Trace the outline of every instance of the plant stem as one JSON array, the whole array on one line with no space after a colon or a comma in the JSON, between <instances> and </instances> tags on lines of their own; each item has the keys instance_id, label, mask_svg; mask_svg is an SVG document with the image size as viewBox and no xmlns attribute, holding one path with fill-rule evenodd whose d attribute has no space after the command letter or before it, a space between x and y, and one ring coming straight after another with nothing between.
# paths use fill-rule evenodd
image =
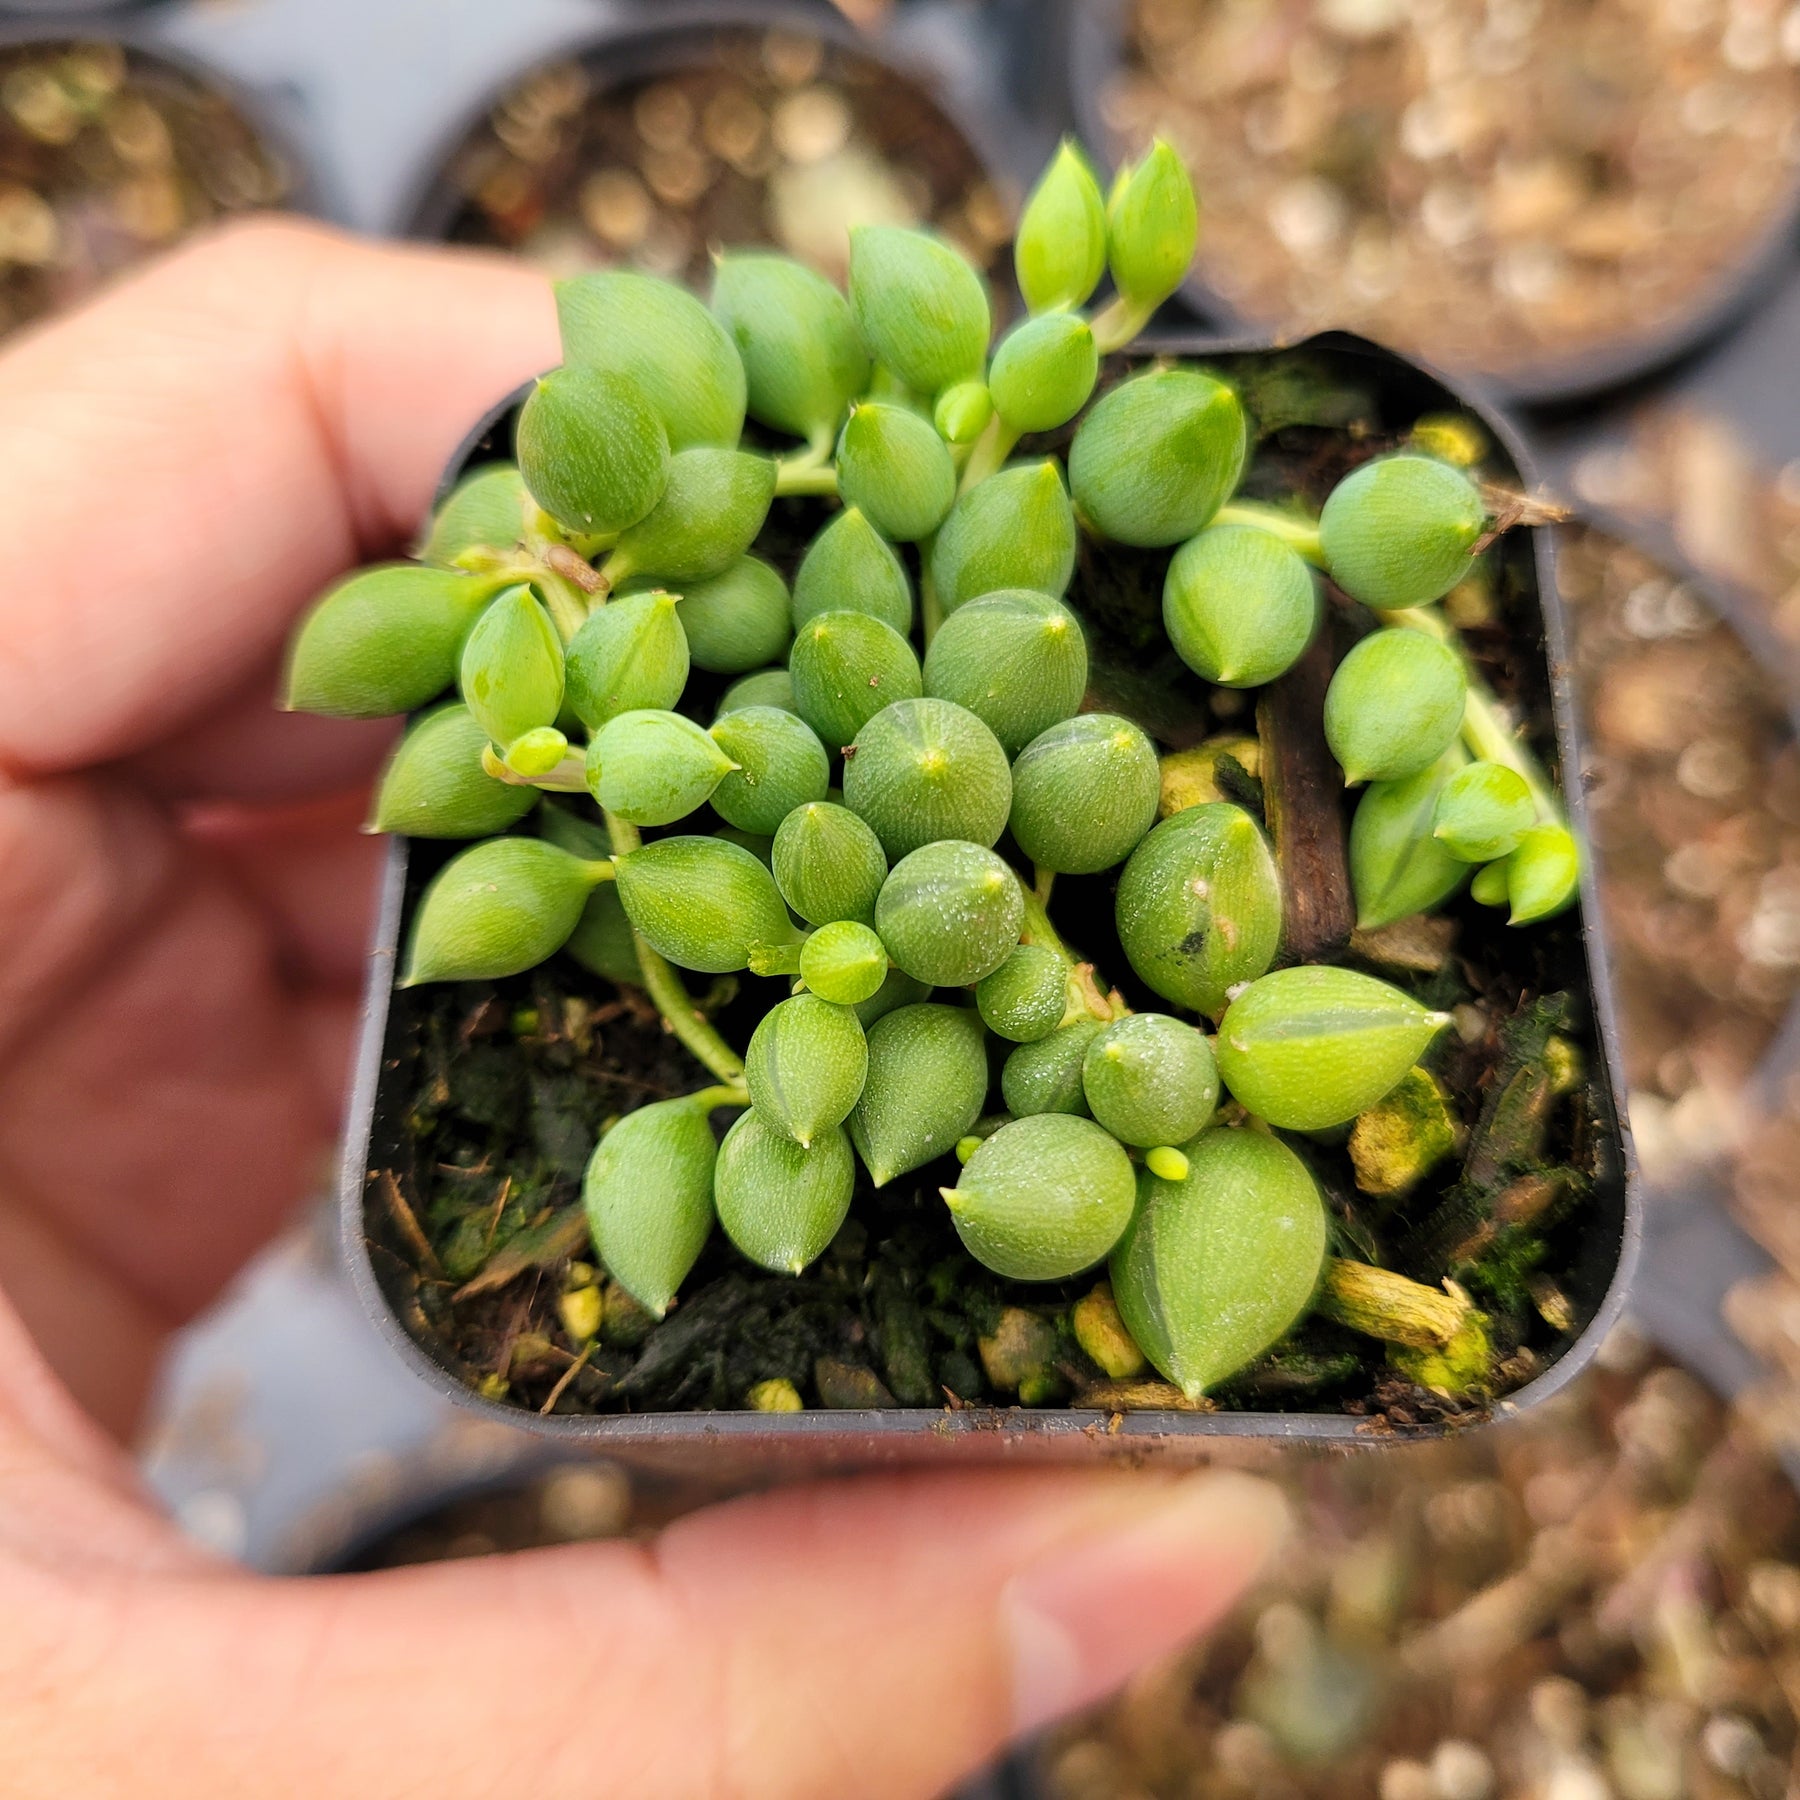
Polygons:
<instances>
[{"instance_id":1,"label":"plant stem","mask_svg":"<svg viewBox=\"0 0 1800 1800\"><path fill-rule=\"evenodd\" d=\"M817 496L835 496L839 492L836 468L828 464L821 466L812 464L804 457L793 461L778 463L774 497Z\"/></svg>"},{"instance_id":2,"label":"plant stem","mask_svg":"<svg viewBox=\"0 0 1800 1800\"><path fill-rule=\"evenodd\" d=\"M1018 441L1020 434L1008 425L996 414L989 422L975 446L964 469L958 495L967 493L1001 468Z\"/></svg>"},{"instance_id":3,"label":"plant stem","mask_svg":"<svg viewBox=\"0 0 1800 1800\"><path fill-rule=\"evenodd\" d=\"M1128 301L1120 294L1095 316L1091 323L1095 343L1100 355L1104 356L1123 348L1136 338L1148 324L1157 309L1154 305L1144 306Z\"/></svg>"},{"instance_id":4,"label":"plant stem","mask_svg":"<svg viewBox=\"0 0 1800 1800\"><path fill-rule=\"evenodd\" d=\"M690 1103L707 1112L726 1106L747 1106L749 1102L748 1091L740 1081L702 1089L686 1097Z\"/></svg>"},{"instance_id":5,"label":"plant stem","mask_svg":"<svg viewBox=\"0 0 1800 1800\"><path fill-rule=\"evenodd\" d=\"M1262 502L1238 500L1227 503L1215 514L1213 523L1250 525L1280 539L1307 561L1319 568L1326 568L1317 521Z\"/></svg>"},{"instance_id":6,"label":"plant stem","mask_svg":"<svg viewBox=\"0 0 1800 1800\"><path fill-rule=\"evenodd\" d=\"M671 1030L689 1052L723 1082L735 1088L743 1082L744 1061L698 1011L675 970L634 928L633 937L644 987ZM616 859L624 856L642 845L637 828L609 813L604 814Z\"/></svg>"}]
</instances>

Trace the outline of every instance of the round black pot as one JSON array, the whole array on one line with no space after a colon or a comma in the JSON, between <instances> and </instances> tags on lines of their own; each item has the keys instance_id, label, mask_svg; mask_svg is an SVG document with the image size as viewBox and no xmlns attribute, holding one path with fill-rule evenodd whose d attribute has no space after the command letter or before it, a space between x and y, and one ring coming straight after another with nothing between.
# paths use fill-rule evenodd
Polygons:
<instances>
[{"instance_id":1,"label":"round black pot","mask_svg":"<svg viewBox=\"0 0 1800 1800\"><path fill-rule=\"evenodd\" d=\"M384 1170L405 1170L409 1063L418 1053L408 1029L409 996L393 991L396 958L416 896L440 856L396 839L390 850L373 949L341 1172L340 1215L345 1259L366 1309L399 1355L441 1394L562 1443L583 1442L625 1460L745 1477L901 1460L1049 1457L1070 1461L1161 1455L1187 1460L1256 1460L1294 1442L1347 1447L1368 1440L1366 1423L1342 1412L1107 1412L984 1407L800 1412L685 1411L545 1416L481 1397L400 1323L407 1306L404 1240L382 1197ZM1643 1232L1633 1152L1615 1097L1622 1091L1607 960L1590 869L1584 875L1582 910L1550 929L1542 982L1585 998L1592 1017L1603 1124L1602 1174L1585 1214L1567 1280L1578 1323L1559 1340L1548 1368L1495 1409L1506 1416L1542 1403L1585 1367L1623 1307ZM1428 370L1357 337L1334 332L1292 347L1377 398L1383 423L1399 431L1424 414L1462 407L1483 420L1521 487L1533 485L1526 453L1508 423ZM1560 764L1569 772L1581 768L1575 711L1568 687L1566 635L1549 532L1539 527L1503 539L1508 582L1539 611L1541 637L1527 626L1520 652L1542 672L1530 685L1547 697ZM1139 353L1200 357L1228 372L1233 360L1266 355L1277 346L1212 339L1158 339L1137 346ZM496 409L465 444L446 478L509 453L516 396ZM1584 831L1581 783L1569 780L1565 790L1575 830Z\"/></svg>"},{"instance_id":2,"label":"round black pot","mask_svg":"<svg viewBox=\"0 0 1800 1800\"><path fill-rule=\"evenodd\" d=\"M941 119L941 129L963 143L974 163L1004 190L1015 188L1020 134L991 99L978 110L958 104L932 70L913 64L853 25L825 0L679 0L674 4L639 5L612 26L570 46L561 56L581 62L598 94L714 61L709 39L720 31L791 30L880 65L894 79L913 85ZM511 70L484 100L446 132L423 161L393 222L394 235L430 241L446 240L467 200L446 177L446 168L500 99L528 69Z\"/></svg>"},{"instance_id":3,"label":"round black pot","mask_svg":"<svg viewBox=\"0 0 1800 1800\"><path fill-rule=\"evenodd\" d=\"M1593 398L1659 372L1723 335L1772 292L1793 263L1800 222L1800 181L1794 181L1782 203L1732 266L1709 285L1688 309L1638 334L1619 338L1562 356L1548 356L1490 371L1461 371L1457 377L1466 385L1477 385L1498 403L1553 408ZM1100 113L1099 98L1120 63L1128 0L1068 0L1068 78L1070 102L1077 132L1088 150L1109 169L1115 148ZM1195 269L1180 290L1188 306L1215 329L1236 333L1270 329L1273 321L1245 319Z\"/></svg>"}]
</instances>

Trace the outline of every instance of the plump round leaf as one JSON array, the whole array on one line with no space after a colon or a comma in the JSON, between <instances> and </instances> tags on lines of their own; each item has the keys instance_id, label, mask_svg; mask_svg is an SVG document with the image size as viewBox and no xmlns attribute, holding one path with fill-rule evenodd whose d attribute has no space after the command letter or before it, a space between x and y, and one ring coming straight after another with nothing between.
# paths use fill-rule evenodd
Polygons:
<instances>
[{"instance_id":1,"label":"plump round leaf","mask_svg":"<svg viewBox=\"0 0 1800 1800\"><path fill-rule=\"evenodd\" d=\"M884 1014L868 1028L868 1072L861 1097L848 1123L849 1134L877 1188L948 1153L981 1116L988 1088L988 1069L981 1025L973 1010L936 1004L909 1004Z\"/></svg>"},{"instance_id":2,"label":"plump round leaf","mask_svg":"<svg viewBox=\"0 0 1800 1800\"><path fill-rule=\"evenodd\" d=\"M886 856L871 827L845 807L823 800L800 806L783 819L773 838L772 867L783 897L799 916L815 927L846 919L872 925L876 900L889 869Z\"/></svg>"},{"instance_id":3,"label":"plump round leaf","mask_svg":"<svg viewBox=\"0 0 1800 1800\"><path fill-rule=\"evenodd\" d=\"M672 709L682 697L691 668L685 629L677 613L677 598L661 590L617 596L591 614L567 646L565 657L565 699L570 710L593 731L626 711Z\"/></svg>"},{"instance_id":4,"label":"plump round leaf","mask_svg":"<svg viewBox=\"0 0 1800 1800\"><path fill-rule=\"evenodd\" d=\"M874 998L884 985L891 965L883 942L870 926L850 920L841 920L824 925L807 937L800 954L800 976L808 988L823 1000L851 1009Z\"/></svg>"},{"instance_id":5,"label":"plump round leaf","mask_svg":"<svg viewBox=\"0 0 1800 1800\"><path fill-rule=\"evenodd\" d=\"M452 857L427 886L417 905L400 986L412 986L430 981L496 979L525 971L548 959L567 941L579 921L596 874L588 863L550 843L527 837L496 837L474 844Z\"/></svg>"},{"instance_id":6,"label":"plump round leaf","mask_svg":"<svg viewBox=\"0 0 1800 1800\"><path fill-rule=\"evenodd\" d=\"M758 1023L745 1054L746 1081L754 1108L766 1123L806 1145L847 1118L861 1094L868 1066L865 1032L852 1011L808 993L776 1004Z\"/></svg>"},{"instance_id":7,"label":"plump round leaf","mask_svg":"<svg viewBox=\"0 0 1800 1800\"><path fill-rule=\"evenodd\" d=\"M1358 803L1349 835L1349 861L1359 929L1372 930L1417 913L1430 911L1456 892L1468 877L1468 866L1450 853L1432 832L1438 800L1446 781L1462 763L1462 752L1454 746L1428 768L1408 777L1370 783Z\"/></svg>"},{"instance_id":8,"label":"plump round leaf","mask_svg":"<svg viewBox=\"0 0 1800 1800\"><path fill-rule=\"evenodd\" d=\"M877 899L875 925L894 965L932 986L972 986L999 967L1017 945L1024 920L1024 898L1017 875L992 850L967 842L944 840L922 846L901 859L888 876Z\"/></svg>"},{"instance_id":9,"label":"plump round leaf","mask_svg":"<svg viewBox=\"0 0 1800 1800\"><path fill-rule=\"evenodd\" d=\"M933 234L897 226L861 226L851 230L850 301L860 333L877 361L922 395L934 395L954 383L979 374L986 357L991 326L987 291L981 276L957 250Z\"/></svg>"},{"instance_id":10,"label":"plump round leaf","mask_svg":"<svg viewBox=\"0 0 1800 1800\"><path fill-rule=\"evenodd\" d=\"M1083 1017L1033 1041L1020 1043L1008 1056L1002 1070L1001 1087L1007 1110L1019 1118L1049 1112L1085 1116L1090 1112L1083 1085L1084 1061L1088 1048L1103 1028L1100 1021Z\"/></svg>"},{"instance_id":11,"label":"plump round leaf","mask_svg":"<svg viewBox=\"0 0 1800 1800\"><path fill-rule=\"evenodd\" d=\"M1308 1311L1323 1269L1328 1221L1316 1183L1296 1154L1272 1136L1248 1129L1214 1129L1186 1148L1188 1173L1177 1182L1161 1179L1146 1167L1138 1173L1138 1201L1133 1220L1111 1257L1111 1279L1116 1305L1132 1337L1161 1373L1197 1400L1274 1345Z\"/></svg>"},{"instance_id":12,"label":"plump round leaf","mask_svg":"<svg viewBox=\"0 0 1800 1800\"><path fill-rule=\"evenodd\" d=\"M919 698L900 701L875 714L855 736L854 754L847 756L844 781L845 803L874 829L890 859L898 859L927 844L947 837L991 848L1005 828L1012 797L1011 775L1004 750L988 726L966 709L946 700Z\"/></svg>"},{"instance_id":13,"label":"plump round leaf","mask_svg":"<svg viewBox=\"0 0 1800 1800\"><path fill-rule=\"evenodd\" d=\"M458 559L476 552L504 553L515 548L523 538L529 494L516 463L488 464L463 477L435 513L417 556L420 561L445 569L457 565Z\"/></svg>"},{"instance_id":14,"label":"plump round leaf","mask_svg":"<svg viewBox=\"0 0 1800 1800\"><path fill-rule=\"evenodd\" d=\"M1283 1129L1311 1131L1346 1123L1378 1102L1407 1074L1449 1019L1449 1014L1428 1009L1397 988L1354 970L1328 966L1303 966L1276 971L1253 982L1232 1001L1220 1023L1217 1056L1220 1074L1231 1094L1253 1114Z\"/></svg>"},{"instance_id":15,"label":"plump round leaf","mask_svg":"<svg viewBox=\"0 0 1800 1800\"><path fill-rule=\"evenodd\" d=\"M1007 334L996 350L987 382L995 411L1013 431L1023 434L1055 430L1074 418L1092 395L1099 371L1099 355L1091 327L1077 312L1054 312L1024 320Z\"/></svg>"},{"instance_id":16,"label":"plump round leaf","mask_svg":"<svg viewBox=\"0 0 1800 1800\"><path fill-rule=\"evenodd\" d=\"M790 712L796 712L791 673L786 667L759 670L744 676L729 686L721 697L715 715L715 721L730 712L752 706L775 706Z\"/></svg>"},{"instance_id":17,"label":"plump round leaf","mask_svg":"<svg viewBox=\"0 0 1800 1800\"><path fill-rule=\"evenodd\" d=\"M1069 609L1048 595L1023 589L1009 589L987 595L959 608L944 621L927 650L923 671L925 694L963 705L990 727L1009 756L1016 756L1041 732L1077 714L1087 685L1088 653L1081 626Z\"/></svg>"},{"instance_id":18,"label":"plump round leaf","mask_svg":"<svg viewBox=\"0 0 1800 1800\"><path fill-rule=\"evenodd\" d=\"M1324 713L1325 736L1349 783L1407 776L1429 767L1455 742L1463 721L1468 683L1461 659L1450 646L1421 632L1398 627L1378 630L1358 642L1340 664L1327 691Z\"/></svg>"},{"instance_id":19,"label":"plump round leaf","mask_svg":"<svg viewBox=\"0 0 1800 1800\"><path fill-rule=\"evenodd\" d=\"M472 839L499 834L525 815L538 801L536 790L498 780L484 772L480 757L489 744L488 735L462 703L445 704L417 720L395 747L378 785L370 829L422 838Z\"/></svg>"},{"instance_id":20,"label":"plump round leaf","mask_svg":"<svg viewBox=\"0 0 1800 1800\"><path fill-rule=\"evenodd\" d=\"M1186 665L1211 683L1238 688L1260 687L1285 673L1308 647L1318 622L1318 598L1312 573L1298 554L1272 534L1247 524L1213 524L1183 545L1171 562L1163 593L1163 620L1172 644Z\"/></svg>"},{"instance_id":21,"label":"plump round leaf","mask_svg":"<svg viewBox=\"0 0 1800 1800\"><path fill-rule=\"evenodd\" d=\"M1028 589L1060 598L1072 579L1076 552L1076 522L1059 463L1052 457L1002 470L960 496L934 541L929 564L942 609L948 614L975 598L1003 590Z\"/></svg>"},{"instance_id":22,"label":"plump round leaf","mask_svg":"<svg viewBox=\"0 0 1800 1800\"><path fill-rule=\"evenodd\" d=\"M1114 912L1121 942L1136 974L1161 997L1215 1017L1224 1011L1229 990L1266 972L1280 943L1282 916L1281 884L1272 853L1257 823L1236 805L1220 802L1186 808L1155 827L1132 855L1120 880Z\"/></svg>"},{"instance_id":23,"label":"plump round leaf","mask_svg":"<svg viewBox=\"0 0 1800 1800\"><path fill-rule=\"evenodd\" d=\"M621 535L608 565L616 583L634 574L647 574L665 583L690 584L724 574L745 555L763 527L773 497L777 474L772 458L729 449L690 448L670 458L667 483L655 508Z\"/></svg>"},{"instance_id":24,"label":"plump round leaf","mask_svg":"<svg viewBox=\"0 0 1800 1800\"><path fill-rule=\"evenodd\" d=\"M676 836L647 843L616 860L619 895L634 927L656 951L680 967L719 975L747 968L752 948L789 943L797 935L768 868L750 851L718 837Z\"/></svg>"},{"instance_id":25,"label":"plump round leaf","mask_svg":"<svg viewBox=\"0 0 1800 1800\"><path fill-rule=\"evenodd\" d=\"M1127 545L1150 548L1181 543L1200 532L1237 487L1248 447L1243 409L1235 392L1210 376L1187 369L1161 369L1130 378L1097 401L1077 429L1068 467L1075 501L1086 521L1102 536Z\"/></svg>"},{"instance_id":26,"label":"plump round leaf","mask_svg":"<svg viewBox=\"0 0 1800 1800\"><path fill-rule=\"evenodd\" d=\"M670 448L665 430L637 383L618 374L583 367L562 367L538 380L518 416L515 448L521 474L534 500L559 524L574 533L598 535L619 532L645 518L663 496L670 471Z\"/></svg>"},{"instance_id":27,"label":"plump round leaf","mask_svg":"<svg viewBox=\"0 0 1800 1800\"><path fill-rule=\"evenodd\" d=\"M1094 1118L1123 1143L1143 1148L1184 1144L1210 1125L1218 1103L1220 1083L1214 1056L1206 1038L1190 1025L1164 1014L1131 1014L1104 1028L1089 1045L1083 1061L1083 1089Z\"/></svg>"},{"instance_id":28,"label":"plump round leaf","mask_svg":"<svg viewBox=\"0 0 1800 1800\"><path fill-rule=\"evenodd\" d=\"M948 448L930 421L895 403L868 401L854 406L838 443L837 460L839 491L846 504L859 508L873 526L889 539L907 543L928 537L943 522L955 499L956 471Z\"/></svg>"},{"instance_id":29,"label":"plump round leaf","mask_svg":"<svg viewBox=\"0 0 1800 1800\"><path fill-rule=\"evenodd\" d=\"M1016 1043L1036 1042L1060 1026L1067 1006L1068 968L1061 956L1043 945L1026 944L1016 947L1000 966L980 981L976 993L978 1010L985 1024L998 1036Z\"/></svg>"},{"instance_id":30,"label":"plump round leaf","mask_svg":"<svg viewBox=\"0 0 1800 1800\"><path fill-rule=\"evenodd\" d=\"M1426 604L1442 596L1466 577L1473 563L1474 548L1487 526L1487 510L1478 491L1461 471L1434 457L1401 452L1367 462L1341 480L1326 501L1319 521L1323 550L1334 580L1352 597L1378 610L1402 610Z\"/></svg>"},{"instance_id":31,"label":"plump round leaf","mask_svg":"<svg viewBox=\"0 0 1800 1800\"><path fill-rule=\"evenodd\" d=\"M637 710L615 716L589 743L586 772L587 786L603 809L637 826L659 826L682 819L705 804L735 765L709 734L682 715L668 711Z\"/></svg>"},{"instance_id":32,"label":"plump round leaf","mask_svg":"<svg viewBox=\"0 0 1800 1800\"><path fill-rule=\"evenodd\" d=\"M597 1257L616 1281L655 1318L662 1318L707 1241L713 1222L713 1181L716 1145L706 1111L688 1097L645 1105L621 1118L602 1138L587 1167L582 1197Z\"/></svg>"},{"instance_id":33,"label":"plump round leaf","mask_svg":"<svg viewBox=\"0 0 1800 1800\"><path fill-rule=\"evenodd\" d=\"M1512 854L1537 819L1528 786L1519 772L1498 763L1479 761L1458 769L1443 785L1432 821L1433 836L1449 854L1466 863L1486 863Z\"/></svg>"},{"instance_id":34,"label":"plump round leaf","mask_svg":"<svg viewBox=\"0 0 1800 1800\"><path fill-rule=\"evenodd\" d=\"M779 1273L798 1274L828 1247L846 1217L854 1190L855 1167L849 1139L836 1125L821 1132L807 1148L750 1109L734 1123L720 1146L714 1174L714 1202L719 1221L734 1246L754 1263Z\"/></svg>"},{"instance_id":35,"label":"plump round leaf","mask_svg":"<svg viewBox=\"0 0 1800 1800\"><path fill-rule=\"evenodd\" d=\"M852 743L865 723L893 702L917 697L922 691L922 675L917 656L905 638L879 619L856 611L836 611L817 614L799 629L790 658L796 708L832 754Z\"/></svg>"},{"instance_id":36,"label":"plump round leaf","mask_svg":"<svg viewBox=\"0 0 1800 1800\"><path fill-rule=\"evenodd\" d=\"M500 594L475 623L464 644L457 677L463 700L494 744L503 750L527 732L554 724L561 711L564 694L564 660L561 641L548 616L529 588L520 584Z\"/></svg>"},{"instance_id":37,"label":"plump round leaf","mask_svg":"<svg viewBox=\"0 0 1800 1800\"><path fill-rule=\"evenodd\" d=\"M1050 727L1029 743L1014 765L1011 828L1020 848L1040 868L1065 873L1091 874L1112 867L1130 855L1155 823L1160 793L1160 770L1155 748L1140 728L1117 714L1082 714Z\"/></svg>"},{"instance_id":38,"label":"plump round leaf","mask_svg":"<svg viewBox=\"0 0 1800 1800\"><path fill-rule=\"evenodd\" d=\"M1007 1279L1031 1281L1065 1280L1096 1264L1110 1252L1130 1222L1137 1192L1131 1164L1116 1140L1090 1120L1050 1113L1007 1123L978 1147L963 1169L955 1187L941 1190L962 1243L979 1262Z\"/></svg>"},{"instance_id":39,"label":"plump round leaf","mask_svg":"<svg viewBox=\"0 0 1800 1800\"><path fill-rule=\"evenodd\" d=\"M709 736L737 767L720 780L711 797L714 808L728 823L746 831L771 836L796 808L823 800L830 783L830 762L818 738L800 717L775 707L749 707L728 714L714 725Z\"/></svg>"}]
</instances>

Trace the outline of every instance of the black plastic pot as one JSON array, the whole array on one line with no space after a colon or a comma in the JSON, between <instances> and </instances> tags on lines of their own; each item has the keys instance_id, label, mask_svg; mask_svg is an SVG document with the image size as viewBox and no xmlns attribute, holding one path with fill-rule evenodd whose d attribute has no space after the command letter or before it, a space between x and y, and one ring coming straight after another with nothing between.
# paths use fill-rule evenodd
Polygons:
<instances>
[{"instance_id":1,"label":"black plastic pot","mask_svg":"<svg viewBox=\"0 0 1800 1800\"><path fill-rule=\"evenodd\" d=\"M499 1418L561 1440L586 1441L618 1457L755 1473L911 1459L1051 1456L1071 1460L1164 1454L1193 1460L1254 1457L1293 1443L1349 1446L1365 1438L1362 1422L1344 1414L1140 1411L1115 1419L1095 1411L1002 1409L663 1413L542 1416L476 1396L400 1324L394 1272L402 1267L396 1228L381 1203L379 1171L403 1164L408 1002L392 990L397 951L423 872L409 868L408 846L394 842L383 885L344 1153L340 1199L345 1258L366 1308L401 1356L441 1392ZM1619 1068L1613 1011L1590 871L1584 878L1583 911L1550 928L1546 981L1591 1000L1607 1148L1568 1281L1580 1325L1564 1335L1551 1366L1496 1409L1503 1416L1541 1403L1584 1367L1624 1304L1642 1230L1629 1132L1618 1115ZM1361 339L1334 332L1294 348L1378 394L1384 424L1400 431L1421 414L1463 406L1482 419L1521 483L1531 483L1525 452L1505 420L1447 386L1440 377ZM1502 544L1517 591L1536 596L1543 627L1541 688L1553 715L1557 753L1565 770L1581 767L1550 537L1538 529L1512 533ZM468 441L447 476L509 452L514 399L498 408ZM1169 338L1140 346L1143 351L1204 358L1215 367L1272 351L1267 344ZM1584 823L1580 783L1571 781L1566 792L1576 830Z\"/></svg>"},{"instance_id":2,"label":"black plastic pot","mask_svg":"<svg viewBox=\"0 0 1800 1800\"><path fill-rule=\"evenodd\" d=\"M1489 371L1458 371L1463 386L1477 385L1498 403L1553 408L1591 399L1660 372L1726 333L1775 289L1794 266L1796 240L1800 235L1800 181L1791 183L1784 200L1731 267L1709 284L1690 307L1643 332L1561 356L1548 356ZM1068 91L1076 130L1091 153L1110 168L1117 148L1100 114L1099 97L1119 65L1129 0L1068 0ZM1181 295L1191 309L1216 329L1230 332L1270 330L1280 321L1245 319L1195 270L1184 284Z\"/></svg>"},{"instance_id":3,"label":"black plastic pot","mask_svg":"<svg viewBox=\"0 0 1800 1800\"><path fill-rule=\"evenodd\" d=\"M692 4L639 6L610 28L566 48L557 59L580 61L598 93L627 87L715 60L708 41L719 32L790 30L880 66L895 79L913 86L941 121L941 129L964 143L973 163L1006 192L1017 188L1020 134L989 100L980 110L958 104L938 70L915 64L889 42L859 31L826 0L700 0ZM435 242L450 238L467 199L445 176L453 157L477 133L499 99L529 72L530 65L514 70L444 136L421 164L394 222L395 235Z\"/></svg>"}]
</instances>

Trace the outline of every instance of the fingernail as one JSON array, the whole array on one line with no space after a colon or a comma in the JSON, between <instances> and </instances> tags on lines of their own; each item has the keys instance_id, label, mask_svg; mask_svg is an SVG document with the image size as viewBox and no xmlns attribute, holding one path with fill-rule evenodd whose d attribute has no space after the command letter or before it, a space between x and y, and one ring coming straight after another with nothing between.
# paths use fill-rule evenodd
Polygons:
<instances>
[{"instance_id":1,"label":"fingernail","mask_svg":"<svg viewBox=\"0 0 1800 1800\"><path fill-rule=\"evenodd\" d=\"M1012 1580L1001 1594L1001 1620L1012 1650L1015 1731L1023 1735L1110 1692L1137 1670L1213 1624L1251 1586L1291 1528L1288 1502L1278 1488L1239 1472L1206 1472L1128 1495L1117 1515L1058 1547Z\"/></svg>"}]
</instances>

